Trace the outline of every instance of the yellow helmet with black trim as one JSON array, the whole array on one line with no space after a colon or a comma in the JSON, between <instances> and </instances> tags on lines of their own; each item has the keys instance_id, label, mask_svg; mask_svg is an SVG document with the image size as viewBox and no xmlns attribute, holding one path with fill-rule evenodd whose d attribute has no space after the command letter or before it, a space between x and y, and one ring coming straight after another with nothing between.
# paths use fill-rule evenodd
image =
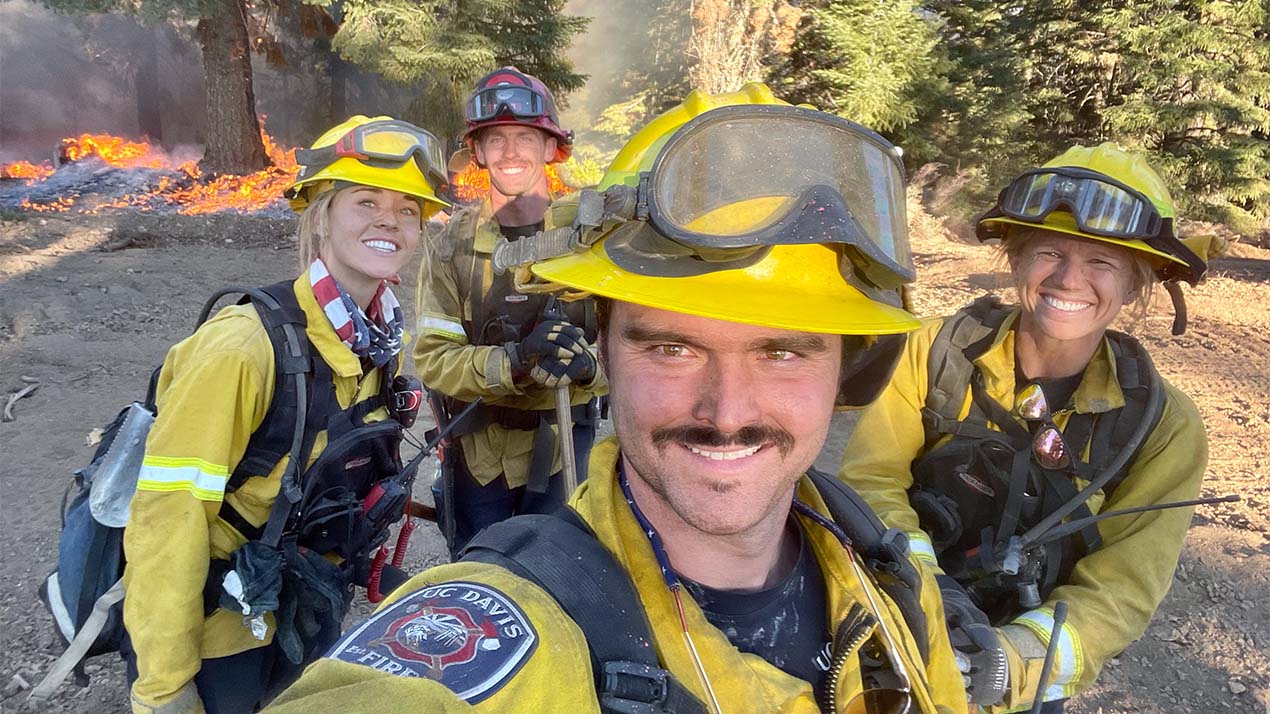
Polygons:
<instances>
[{"instance_id":1,"label":"yellow helmet with black trim","mask_svg":"<svg viewBox=\"0 0 1270 714\"><path fill-rule=\"evenodd\" d=\"M1162 280L1181 279L1194 284L1205 273L1208 254L1199 255L1194 249L1199 243L1178 240L1175 224L1176 209L1166 184L1141 154L1124 150L1110 141L1091 147L1076 145L1038 168L1024 172L1002 190L995 206L979 218L976 232L981 241L1003 238L1008 226L1034 227L1120 246L1146 254Z\"/></svg>"},{"instance_id":2,"label":"yellow helmet with black trim","mask_svg":"<svg viewBox=\"0 0 1270 714\"><path fill-rule=\"evenodd\" d=\"M695 92L634 135L613 161L599 188L624 187L638 194L634 219L620 222L585 250L532 264L532 272L538 279L594 295L714 319L801 331L872 338L848 338L848 372L858 379L868 363L873 379L840 395L840 405L867 404L884 385L903 341L902 336L920 325L903 307L900 288L915 277L908 245L903 169L894 146L872 131L841 118L778 100L765 85L750 83L737 92L714 95Z\"/></svg>"},{"instance_id":3,"label":"yellow helmet with black trim","mask_svg":"<svg viewBox=\"0 0 1270 714\"><path fill-rule=\"evenodd\" d=\"M300 212L319 194L337 187L338 182L394 190L420 199L424 218L449 205L436 194L445 185L446 175L440 144L432 134L412 124L386 116L369 117L356 115L325 132L307 149L296 149L296 158L301 169L295 181L285 192L293 210Z\"/></svg>"}]
</instances>

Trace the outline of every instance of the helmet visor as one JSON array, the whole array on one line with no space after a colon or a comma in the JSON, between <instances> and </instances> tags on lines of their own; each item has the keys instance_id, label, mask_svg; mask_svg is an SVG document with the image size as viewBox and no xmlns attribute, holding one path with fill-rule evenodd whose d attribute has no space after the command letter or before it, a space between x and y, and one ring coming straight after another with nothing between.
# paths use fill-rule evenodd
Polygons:
<instances>
[{"instance_id":1,"label":"helmet visor","mask_svg":"<svg viewBox=\"0 0 1270 714\"><path fill-rule=\"evenodd\" d=\"M1153 238L1161 231L1162 220L1153 203L1141 193L1101 173L1074 167L1032 169L1014 180L1000 195L998 202L1001 212L1011 218L1040 224L1053 211L1061 209L1070 212L1081 229L1095 235L1119 238Z\"/></svg>"},{"instance_id":2,"label":"helmet visor","mask_svg":"<svg viewBox=\"0 0 1270 714\"><path fill-rule=\"evenodd\" d=\"M713 110L684 125L663 147L646 179L650 219L662 234L688 246L712 250L803 243L841 244L853 247L852 261L870 281L887 288L913 279L914 273L907 232L903 170L893 146L872 131L839 117L798 107L782 106L738 106Z\"/></svg>"},{"instance_id":3,"label":"helmet visor","mask_svg":"<svg viewBox=\"0 0 1270 714\"><path fill-rule=\"evenodd\" d=\"M468 102L466 109L466 120L470 122L479 122L491 120L504 113L509 113L518 119L535 119L548 114L547 101L538 91L526 86L504 84L478 90Z\"/></svg>"},{"instance_id":4,"label":"helmet visor","mask_svg":"<svg viewBox=\"0 0 1270 714\"><path fill-rule=\"evenodd\" d=\"M432 134L408 122L394 120L372 122L355 127L332 145L319 148L296 150L296 160L303 166L301 177L315 173L341 158L353 158L371 166L395 167L413 158L422 173L434 190L438 190L447 183L442 147Z\"/></svg>"}]
</instances>

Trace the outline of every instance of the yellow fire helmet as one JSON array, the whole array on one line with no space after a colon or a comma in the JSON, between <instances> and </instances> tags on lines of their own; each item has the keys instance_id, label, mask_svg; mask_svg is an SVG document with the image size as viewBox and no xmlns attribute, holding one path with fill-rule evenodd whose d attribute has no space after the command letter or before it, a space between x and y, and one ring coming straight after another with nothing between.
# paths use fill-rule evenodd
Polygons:
<instances>
[{"instance_id":1,"label":"yellow fire helmet","mask_svg":"<svg viewBox=\"0 0 1270 714\"><path fill-rule=\"evenodd\" d=\"M600 186L609 195L620 185L636 195L634 218L620 222L585 250L532 264L531 270L539 279L591 294L652 307L733 322L845 336L902 336L898 339L848 339L853 379L869 381L839 395L841 406L865 405L884 386L905 334L920 323L902 307L900 288L915 278L907 231L904 172L895 148L878 134L845 119L778 100L763 84L751 83L734 93L708 95L698 91L636 133L613 161Z\"/></svg>"},{"instance_id":2,"label":"yellow fire helmet","mask_svg":"<svg viewBox=\"0 0 1270 714\"><path fill-rule=\"evenodd\" d=\"M914 317L901 308L897 289L914 278L905 217L903 169L891 145L875 133L838 117L781 102L763 84L750 83L738 92L714 95L696 92L638 132L614 159L599 188L621 183L647 192L649 216L622 223L586 251L534 264L532 272L541 279L601 296L723 320L821 333L871 335L903 333L918 327Z\"/></svg>"},{"instance_id":3,"label":"yellow fire helmet","mask_svg":"<svg viewBox=\"0 0 1270 714\"><path fill-rule=\"evenodd\" d=\"M440 143L432 134L412 124L386 116L369 117L356 115L327 131L308 149L296 149L296 158L300 171L295 182L285 193L293 210L300 212L319 194L337 187L339 182L397 191L421 199L423 219L449 205L436 196L446 183L445 164Z\"/></svg>"},{"instance_id":4,"label":"yellow fire helmet","mask_svg":"<svg viewBox=\"0 0 1270 714\"><path fill-rule=\"evenodd\" d=\"M1175 206L1165 183L1140 154L1128 152L1110 141L1093 147L1075 146L1040 167L1024 172L1001 191L995 206L979 218L976 235L983 241L1002 238L1008 225L1039 228L1118 245L1148 254L1161 280L1183 280L1195 284L1206 271L1207 249L1193 250L1204 242L1178 240L1174 224Z\"/></svg>"}]
</instances>

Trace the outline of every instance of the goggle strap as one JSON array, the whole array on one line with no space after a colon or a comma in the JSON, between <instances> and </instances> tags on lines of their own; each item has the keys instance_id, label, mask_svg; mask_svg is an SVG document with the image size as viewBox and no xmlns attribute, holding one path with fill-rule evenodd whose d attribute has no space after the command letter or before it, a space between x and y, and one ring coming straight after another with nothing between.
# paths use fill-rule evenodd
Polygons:
<instances>
[{"instance_id":1,"label":"goggle strap","mask_svg":"<svg viewBox=\"0 0 1270 714\"><path fill-rule=\"evenodd\" d=\"M980 242L1002 238L1004 232L998 227L985 225L985 221L991 219L1007 217L1000 208L1000 196L998 202L992 208L980 215L976 221L976 236Z\"/></svg>"},{"instance_id":2,"label":"goggle strap","mask_svg":"<svg viewBox=\"0 0 1270 714\"><path fill-rule=\"evenodd\" d=\"M1176 281L1170 280L1163 283L1164 288L1169 295L1174 309L1174 319L1171 328L1172 335L1178 336L1184 333L1186 329L1188 321L1187 309L1182 291L1180 286Z\"/></svg>"},{"instance_id":3,"label":"goggle strap","mask_svg":"<svg viewBox=\"0 0 1270 714\"><path fill-rule=\"evenodd\" d=\"M1189 275L1176 276L1194 285L1198 283L1201 277L1205 274L1207 266L1203 260L1175 236L1173 228L1173 218L1163 219L1160 232L1156 236L1143 240L1147 245L1184 261L1189 269ZM1174 270L1166 270L1166 273L1172 273Z\"/></svg>"},{"instance_id":4,"label":"goggle strap","mask_svg":"<svg viewBox=\"0 0 1270 714\"><path fill-rule=\"evenodd\" d=\"M334 152L337 157L342 157L355 158L361 160L365 160L370 157L356 149L357 142L354 134L356 130L349 132L339 139L334 145Z\"/></svg>"}]
</instances>

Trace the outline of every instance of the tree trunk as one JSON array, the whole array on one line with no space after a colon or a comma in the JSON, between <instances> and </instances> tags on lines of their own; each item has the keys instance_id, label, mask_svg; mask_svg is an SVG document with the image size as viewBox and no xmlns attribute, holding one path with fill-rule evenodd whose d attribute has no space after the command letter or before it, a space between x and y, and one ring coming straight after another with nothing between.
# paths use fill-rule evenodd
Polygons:
<instances>
[{"instance_id":1,"label":"tree trunk","mask_svg":"<svg viewBox=\"0 0 1270 714\"><path fill-rule=\"evenodd\" d=\"M158 27L146 27L141 38L141 45L138 49L138 63L134 78L134 91L136 97L138 132L153 144L163 144L161 109L161 92L158 69Z\"/></svg>"},{"instance_id":2,"label":"tree trunk","mask_svg":"<svg viewBox=\"0 0 1270 714\"><path fill-rule=\"evenodd\" d=\"M204 155L200 165L206 174L244 174L254 172L271 165L261 140L259 123L256 116L249 40L245 16L246 10L243 0L212 0L207 5L209 13L198 22L197 33L203 52L205 74L207 117L207 141Z\"/></svg>"}]
</instances>

